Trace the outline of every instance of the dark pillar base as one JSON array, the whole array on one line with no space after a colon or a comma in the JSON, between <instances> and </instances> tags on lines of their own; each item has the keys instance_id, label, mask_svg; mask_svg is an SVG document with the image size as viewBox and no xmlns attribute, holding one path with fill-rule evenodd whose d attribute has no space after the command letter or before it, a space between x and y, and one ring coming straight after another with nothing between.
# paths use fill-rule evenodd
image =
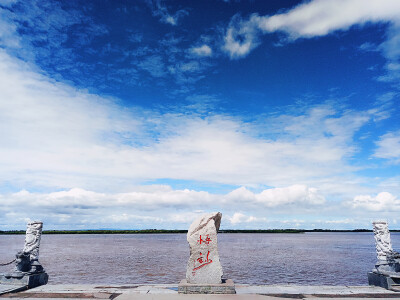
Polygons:
<instances>
[{"instance_id":1,"label":"dark pillar base","mask_svg":"<svg viewBox=\"0 0 400 300\"><path fill-rule=\"evenodd\" d=\"M395 291L400 292L400 278L395 278L372 272L368 272L368 281L369 285L372 285L382 287L386 289Z\"/></svg>"},{"instance_id":2,"label":"dark pillar base","mask_svg":"<svg viewBox=\"0 0 400 300\"><path fill-rule=\"evenodd\" d=\"M45 271L41 273L35 274L29 274L31 275L26 274L22 277L18 278L7 276L0 274L0 286L4 286L10 287L7 292L16 292L21 290L30 289L38 286L47 284L48 280L48 275ZM0 293L1 295L1 290Z\"/></svg>"},{"instance_id":3,"label":"dark pillar base","mask_svg":"<svg viewBox=\"0 0 400 300\"><path fill-rule=\"evenodd\" d=\"M187 283L186 278L179 283L178 288L178 293L185 294L236 294L235 286L232 280L230 279L226 280L224 283L218 284L195 284Z\"/></svg>"}]
</instances>

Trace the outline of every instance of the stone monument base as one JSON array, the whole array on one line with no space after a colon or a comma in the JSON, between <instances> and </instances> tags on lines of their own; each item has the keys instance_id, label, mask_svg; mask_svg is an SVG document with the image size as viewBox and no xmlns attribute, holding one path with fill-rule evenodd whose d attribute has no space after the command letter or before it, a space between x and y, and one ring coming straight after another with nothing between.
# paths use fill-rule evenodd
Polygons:
<instances>
[{"instance_id":1,"label":"stone monument base","mask_svg":"<svg viewBox=\"0 0 400 300\"><path fill-rule=\"evenodd\" d=\"M368 272L368 281L369 285L372 285L382 287L386 289L400 292L400 278L395 278L381 274L379 274L372 272Z\"/></svg>"},{"instance_id":2,"label":"stone monument base","mask_svg":"<svg viewBox=\"0 0 400 300\"><path fill-rule=\"evenodd\" d=\"M195 284L187 283L187 282L186 278L179 283L178 288L178 293L185 294L236 294L235 286L233 280L229 279L225 280L223 280L223 283L219 284Z\"/></svg>"},{"instance_id":3,"label":"stone monument base","mask_svg":"<svg viewBox=\"0 0 400 300\"><path fill-rule=\"evenodd\" d=\"M48 274L45 272L40 273L27 275L25 275L20 278L16 278L8 275L0 274L0 285L15 286L15 290L28 289L33 288L38 286L47 284L48 280Z\"/></svg>"}]
</instances>

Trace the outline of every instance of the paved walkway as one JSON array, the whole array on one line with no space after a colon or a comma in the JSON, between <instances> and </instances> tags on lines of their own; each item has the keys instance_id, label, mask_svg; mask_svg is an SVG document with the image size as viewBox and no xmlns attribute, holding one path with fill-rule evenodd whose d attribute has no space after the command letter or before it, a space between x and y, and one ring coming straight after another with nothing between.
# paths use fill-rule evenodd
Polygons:
<instances>
[{"instance_id":1,"label":"paved walkway","mask_svg":"<svg viewBox=\"0 0 400 300\"><path fill-rule=\"evenodd\" d=\"M307 286L285 285L236 285L237 295L182 295L177 293L177 284L153 285L127 285L123 286L117 285L52 285L50 284L21 292L10 294L5 294L0 296L0 300L33 299L37 300L42 299L48 300L64 298L73 299L88 299L145 300L167 300L178 299L211 300L228 299L239 300L250 299L248 300L269 299L281 300L288 299L323 299L327 300L342 299L347 299L351 300L360 299L389 299L400 298L400 293L398 293L377 287L365 286Z\"/></svg>"}]
</instances>

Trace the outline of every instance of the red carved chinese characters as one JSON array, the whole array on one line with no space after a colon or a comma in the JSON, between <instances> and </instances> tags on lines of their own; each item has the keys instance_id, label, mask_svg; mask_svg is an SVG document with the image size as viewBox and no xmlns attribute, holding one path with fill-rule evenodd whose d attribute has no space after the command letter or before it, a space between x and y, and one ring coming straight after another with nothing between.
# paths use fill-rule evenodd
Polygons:
<instances>
[{"instance_id":1,"label":"red carved chinese characters","mask_svg":"<svg viewBox=\"0 0 400 300\"><path fill-rule=\"evenodd\" d=\"M204 259L202 255L203 255L200 251L200 256L197 260L200 264L200 265L194 268L193 271L197 270L213 262L212 261L209 257L210 253L210 252L209 250L207 254L205 261Z\"/></svg>"},{"instance_id":2,"label":"red carved chinese characters","mask_svg":"<svg viewBox=\"0 0 400 300\"><path fill-rule=\"evenodd\" d=\"M200 256L195 260L194 267L192 271L193 275L195 275L195 271L213 262L210 258L210 252L211 251L207 250L208 251L205 259L202 252L199 253ZM198 241L197 239L197 243L201 245L202 244L209 245L212 241L208 234L207 234L205 238L200 235Z\"/></svg>"},{"instance_id":3,"label":"red carved chinese characters","mask_svg":"<svg viewBox=\"0 0 400 300\"><path fill-rule=\"evenodd\" d=\"M208 245L212 240L210 238L208 234L207 234L205 239L203 240L201 235L200 235L199 240L196 241L200 244L204 243Z\"/></svg>"}]
</instances>

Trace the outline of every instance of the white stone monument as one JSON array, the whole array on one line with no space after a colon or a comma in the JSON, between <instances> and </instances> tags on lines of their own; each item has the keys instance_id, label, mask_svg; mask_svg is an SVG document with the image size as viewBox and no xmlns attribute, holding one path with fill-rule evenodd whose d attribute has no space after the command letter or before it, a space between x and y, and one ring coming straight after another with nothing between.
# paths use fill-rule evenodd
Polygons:
<instances>
[{"instance_id":1,"label":"white stone monument","mask_svg":"<svg viewBox=\"0 0 400 300\"><path fill-rule=\"evenodd\" d=\"M178 293L199 293L222 294L236 294L234 285L232 280L222 280L223 272L219 257L217 234L221 223L222 213L217 213L211 213L203 215L194 221L191 225L187 234L187 238L190 248L190 256L187 265L186 279L181 281L178 287Z\"/></svg>"},{"instance_id":2,"label":"white stone monument","mask_svg":"<svg viewBox=\"0 0 400 300\"><path fill-rule=\"evenodd\" d=\"M188 283L201 283L216 284L223 283L221 279L223 274L222 267L220 263L218 250L217 233L220 226L222 214L220 213L210 213L200 217L193 222L190 227L187 234L187 238L190 248L190 257L187 266L186 279Z\"/></svg>"}]
</instances>

